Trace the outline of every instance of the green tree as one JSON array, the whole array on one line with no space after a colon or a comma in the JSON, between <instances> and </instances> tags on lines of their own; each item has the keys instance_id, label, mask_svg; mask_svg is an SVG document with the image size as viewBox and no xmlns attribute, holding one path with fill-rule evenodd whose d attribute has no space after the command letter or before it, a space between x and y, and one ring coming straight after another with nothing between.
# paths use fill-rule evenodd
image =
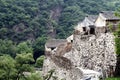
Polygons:
<instances>
[{"instance_id":1,"label":"green tree","mask_svg":"<svg viewBox=\"0 0 120 80\"><path fill-rule=\"evenodd\" d=\"M39 56L44 54L44 48L45 50L44 46L47 39L46 37L38 37L33 43L33 48L35 61Z\"/></svg>"},{"instance_id":2,"label":"green tree","mask_svg":"<svg viewBox=\"0 0 120 80\"><path fill-rule=\"evenodd\" d=\"M0 55L7 54L13 56L11 57L15 57L16 53L16 45L10 40L4 40L0 39Z\"/></svg>"},{"instance_id":3,"label":"green tree","mask_svg":"<svg viewBox=\"0 0 120 80\"><path fill-rule=\"evenodd\" d=\"M114 33L113 31L115 38L115 48L117 56L117 61L116 65L115 76L120 76L120 24L119 24L117 29ZM119 15L120 12L120 9L114 14L119 17L120 17L120 13Z\"/></svg>"},{"instance_id":4,"label":"green tree","mask_svg":"<svg viewBox=\"0 0 120 80\"><path fill-rule=\"evenodd\" d=\"M15 57L16 65L16 69L18 70L17 77L18 80L21 78L23 78L24 80L25 76L23 73L24 72L33 72L34 70L33 66L29 64L32 62L34 62L33 56L32 53L23 53L21 54L17 54L16 59Z\"/></svg>"},{"instance_id":5,"label":"green tree","mask_svg":"<svg viewBox=\"0 0 120 80\"><path fill-rule=\"evenodd\" d=\"M17 53L33 53L33 49L30 43L28 42L22 42L18 44L17 47Z\"/></svg>"},{"instance_id":6,"label":"green tree","mask_svg":"<svg viewBox=\"0 0 120 80\"><path fill-rule=\"evenodd\" d=\"M43 63L45 55L44 57L43 55L41 56L38 58L37 58L35 66L41 68L43 67Z\"/></svg>"},{"instance_id":7,"label":"green tree","mask_svg":"<svg viewBox=\"0 0 120 80\"><path fill-rule=\"evenodd\" d=\"M40 73L33 73L25 78L27 79L25 80L43 80L43 79Z\"/></svg>"},{"instance_id":8,"label":"green tree","mask_svg":"<svg viewBox=\"0 0 120 80\"><path fill-rule=\"evenodd\" d=\"M8 55L2 55L4 56L0 56L0 80L16 80L16 75L17 71L15 67L16 66L15 63L16 63L14 59Z\"/></svg>"}]
</instances>

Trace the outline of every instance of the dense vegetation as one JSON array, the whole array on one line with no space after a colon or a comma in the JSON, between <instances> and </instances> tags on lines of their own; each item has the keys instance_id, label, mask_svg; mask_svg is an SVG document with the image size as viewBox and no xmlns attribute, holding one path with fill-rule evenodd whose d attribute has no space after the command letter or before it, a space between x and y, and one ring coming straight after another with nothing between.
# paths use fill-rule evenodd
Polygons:
<instances>
[{"instance_id":1,"label":"dense vegetation","mask_svg":"<svg viewBox=\"0 0 120 80\"><path fill-rule=\"evenodd\" d=\"M46 40L48 37L61 38L65 38L69 36L72 32L73 31L73 27L87 15L90 14L96 14L103 10L115 10L115 8L119 7L120 2L116 0L107 1L103 0L79 0L0 0L0 39L5 40L3 43L6 43L6 41L9 45L16 46L21 42L26 41L30 42L33 49L33 53L35 54L35 59L37 58L36 56L38 56L44 53L44 44ZM9 54L12 55L16 54L14 48L12 52L11 50L11 53L6 52L5 54ZM3 49L1 53L0 54L3 53L4 55L4 49Z\"/></svg>"},{"instance_id":2,"label":"dense vegetation","mask_svg":"<svg viewBox=\"0 0 120 80\"><path fill-rule=\"evenodd\" d=\"M96 14L101 11L104 10L108 10L110 9L115 10L115 6L119 6L119 2L116 0L117 1L113 3L112 4L113 0L110 1L110 2L103 0L91 0L93 1L85 0L21 0L0 0L0 38L3 39L9 39L13 41L18 43L22 41L29 40L34 40L39 37L43 36L47 36L52 32L50 31L55 30L56 34L55 34L57 38L64 38L71 34L73 30L73 26L75 25L81 20L88 14ZM110 7L111 5L112 7L112 8Z\"/></svg>"},{"instance_id":3,"label":"dense vegetation","mask_svg":"<svg viewBox=\"0 0 120 80\"><path fill-rule=\"evenodd\" d=\"M120 78L108 78L105 80L120 80Z\"/></svg>"},{"instance_id":4,"label":"dense vegetation","mask_svg":"<svg viewBox=\"0 0 120 80\"><path fill-rule=\"evenodd\" d=\"M115 46L117 57L116 71L114 72L116 72L115 75L115 76L119 77L120 75L120 25L119 23L117 30L113 32L113 33L115 37ZM118 9L116 13L116 16L120 17L120 9Z\"/></svg>"}]
</instances>

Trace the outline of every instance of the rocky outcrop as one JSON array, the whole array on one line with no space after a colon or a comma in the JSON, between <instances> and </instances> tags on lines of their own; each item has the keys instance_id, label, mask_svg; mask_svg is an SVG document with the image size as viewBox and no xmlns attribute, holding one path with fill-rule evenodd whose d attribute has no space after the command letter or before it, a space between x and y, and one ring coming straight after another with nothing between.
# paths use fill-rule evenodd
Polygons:
<instances>
[{"instance_id":1,"label":"rocky outcrop","mask_svg":"<svg viewBox=\"0 0 120 80\"><path fill-rule=\"evenodd\" d=\"M116 57L114 45L115 44L114 41L114 37L112 33L102 33L98 36L92 35L74 35L74 37L73 48L71 52L65 54L64 57L66 57L71 60L72 63L73 61L74 66L78 66L83 68L90 69L100 72L101 72L105 75L104 76L108 77L109 76L113 76L114 70L115 72L116 61Z\"/></svg>"},{"instance_id":2,"label":"rocky outcrop","mask_svg":"<svg viewBox=\"0 0 120 80\"><path fill-rule=\"evenodd\" d=\"M78 80L82 79L83 75L83 73L78 67L85 69L88 69L96 71L102 74L100 75L103 77L113 76L114 70L115 72L116 61L116 57L114 45L114 37L112 33L100 33L100 34L96 36L97 35L85 35L81 33L79 34L74 34L73 37L73 41L72 45L68 44L63 46L64 47L58 47L54 53L53 55L53 52L49 52L49 56L46 56L44 63L43 71L45 75L49 70L54 69L55 69L54 77L55 76L59 77L58 78L58 80L62 79L69 80ZM69 50L65 50L68 48L69 48ZM63 55L58 55L59 53Z\"/></svg>"},{"instance_id":3,"label":"rocky outcrop","mask_svg":"<svg viewBox=\"0 0 120 80\"><path fill-rule=\"evenodd\" d=\"M83 75L82 71L80 69L76 68L74 68L74 67L70 60L64 57L53 56L51 57L46 57L46 59L44 61L43 71L43 75L46 76L49 71L54 69L55 70L54 74L53 74L51 79L49 80L53 80L53 77L57 77L56 80L80 80Z\"/></svg>"}]
</instances>

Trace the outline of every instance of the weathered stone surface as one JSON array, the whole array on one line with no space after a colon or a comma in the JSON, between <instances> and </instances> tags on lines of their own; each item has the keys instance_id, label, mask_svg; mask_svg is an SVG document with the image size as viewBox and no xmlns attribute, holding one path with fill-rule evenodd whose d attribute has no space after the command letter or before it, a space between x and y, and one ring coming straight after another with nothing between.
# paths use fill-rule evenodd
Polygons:
<instances>
[{"instance_id":1,"label":"weathered stone surface","mask_svg":"<svg viewBox=\"0 0 120 80\"><path fill-rule=\"evenodd\" d=\"M65 66L63 67L60 66L61 62L62 61L58 62L59 61L53 62L55 61L51 59L53 58L47 57L44 62L43 70L43 74L44 76L47 75L47 74L49 71L54 69L55 71L53 75L51 75L57 77L57 80L63 80L61 79L66 80L80 80L82 75L82 74L81 70L77 68L73 68L73 66L71 66L71 68L70 65L69 66L70 68L68 68L67 69L66 64L63 64L66 62L62 62L64 63L61 65ZM50 79L53 80L53 78Z\"/></svg>"},{"instance_id":2,"label":"weathered stone surface","mask_svg":"<svg viewBox=\"0 0 120 80\"><path fill-rule=\"evenodd\" d=\"M74 34L73 42L71 50L65 51L63 51L60 49L62 51L62 55L57 55L60 54L56 51L53 55L51 51L51 55L47 56L46 57L45 62L44 60L44 65L43 69L44 75L48 73L47 72L51 70L51 69L55 69L55 73L53 75L58 77L58 80L62 79L69 80L78 80L82 79L83 75L81 70L76 67L80 67L84 69L88 69L96 71L102 73L104 76L109 77L107 76L112 76L114 72L116 64L116 57L114 45L114 37L112 33L100 33L99 36L91 35L82 35ZM63 50L65 50L65 46L61 47L58 48L63 48ZM57 48L56 50L58 50Z\"/></svg>"},{"instance_id":3,"label":"weathered stone surface","mask_svg":"<svg viewBox=\"0 0 120 80\"><path fill-rule=\"evenodd\" d=\"M115 69L116 63L116 57L114 45L115 44L114 41L114 37L112 33L101 33L100 35L96 37L95 35L89 35L84 36L78 35L74 35L73 50L70 52L65 54L64 57L66 57L72 61L75 66L84 68L89 69L91 69L97 71L103 71L104 69L105 73L103 73L107 76L112 76L113 73ZM83 39L83 36L85 37Z\"/></svg>"}]
</instances>

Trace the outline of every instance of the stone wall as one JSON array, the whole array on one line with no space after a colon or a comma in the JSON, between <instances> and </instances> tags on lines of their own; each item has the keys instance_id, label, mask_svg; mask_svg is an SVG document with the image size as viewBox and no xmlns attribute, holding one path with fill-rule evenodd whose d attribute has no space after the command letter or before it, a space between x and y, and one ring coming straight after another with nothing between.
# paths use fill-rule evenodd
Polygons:
<instances>
[{"instance_id":1,"label":"stone wall","mask_svg":"<svg viewBox=\"0 0 120 80\"><path fill-rule=\"evenodd\" d=\"M73 62L72 64L71 60L66 57L62 56L64 55L68 52L70 52L72 48L72 43L67 43L63 45L61 45L58 47L57 48L55 52L55 50L51 51L52 52L46 51L45 54L46 56L44 57L46 57L44 61L43 70L43 76L45 76L49 73L48 72L54 69L55 71L52 76L53 77L57 77L57 79L55 80L79 80L81 79L83 75L81 70L78 68L74 67ZM52 80L53 80L53 78L49 79Z\"/></svg>"},{"instance_id":2,"label":"stone wall","mask_svg":"<svg viewBox=\"0 0 120 80\"><path fill-rule=\"evenodd\" d=\"M96 71L101 72L105 75L103 76L109 77L107 76L112 76L115 69L116 63L116 57L114 43L115 45L114 41L114 37L112 33L100 33L99 36L91 35L74 35L74 37L73 48L71 52L65 54L64 57L66 57L71 60L72 63L73 61L74 66L83 67L81 68L91 69Z\"/></svg>"},{"instance_id":3,"label":"stone wall","mask_svg":"<svg viewBox=\"0 0 120 80\"><path fill-rule=\"evenodd\" d=\"M48 55L44 61L43 72L43 76L46 76L47 75L49 71L54 69L55 71L52 76L50 80L54 80L53 77L57 77L56 78L55 80L80 80L82 78L83 74L80 69L77 68L73 66L73 62L72 64L71 61L68 59L64 57L56 56L52 55L52 57L48 57Z\"/></svg>"},{"instance_id":4,"label":"stone wall","mask_svg":"<svg viewBox=\"0 0 120 80\"><path fill-rule=\"evenodd\" d=\"M84 69L89 69L94 70L103 74L105 76L101 76L104 77L113 76L114 70L115 70L116 62L116 57L114 45L114 37L112 33L100 33L99 36L92 35L74 34L73 41L72 45L68 44L67 44L62 47L58 47L54 53L53 55L53 52L49 52L49 56L48 54L45 55L47 55L45 60L44 63L43 71L44 75L48 73L47 72L51 70L51 69L55 69L55 73L52 75L58 77L58 80L64 79L67 80L80 80L83 76L82 72L76 67L80 67ZM67 48L66 47L71 50L66 50ZM60 54L61 54L62 52L62 55L57 55Z\"/></svg>"}]
</instances>

